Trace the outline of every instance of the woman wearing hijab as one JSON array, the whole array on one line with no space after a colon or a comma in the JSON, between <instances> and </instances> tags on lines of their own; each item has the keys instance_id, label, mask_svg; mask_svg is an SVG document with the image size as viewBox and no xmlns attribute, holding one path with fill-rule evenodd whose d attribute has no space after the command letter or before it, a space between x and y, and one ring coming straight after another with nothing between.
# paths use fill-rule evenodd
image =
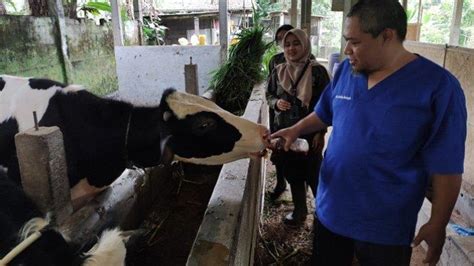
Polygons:
<instances>
[{"instance_id":1,"label":"woman wearing hijab","mask_svg":"<svg viewBox=\"0 0 474 266\"><path fill-rule=\"evenodd\" d=\"M272 131L292 126L312 111L322 92L329 82L329 75L324 67L311 58L311 47L308 35L301 29L292 29L286 33L283 39L284 56L286 61L276 66L270 77L267 90L267 96L270 107L274 112L274 120L271 126ZM284 223L291 226L300 226L305 220L307 215L306 196L306 186L310 186L314 195L316 194L317 180L322 159L322 149L324 145L324 131L303 136L310 145L310 152L307 154L279 151L273 153L271 160L290 185L294 206L294 210L284 218ZM286 188L281 188L277 186L273 193L272 198L277 198Z\"/></svg>"}]
</instances>

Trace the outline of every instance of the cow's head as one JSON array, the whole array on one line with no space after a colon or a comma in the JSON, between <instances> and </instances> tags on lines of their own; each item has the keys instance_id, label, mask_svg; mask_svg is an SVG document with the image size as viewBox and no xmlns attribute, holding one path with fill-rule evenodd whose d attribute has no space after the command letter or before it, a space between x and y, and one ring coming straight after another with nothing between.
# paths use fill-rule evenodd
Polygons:
<instances>
[{"instance_id":1,"label":"cow's head","mask_svg":"<svg viewBox=\"0 0 474 266\"><path fill-rule=\"evenodd\" d=\"M200 164L213 165L226 163L235 160L247 157L253 153L257 153L265 149L267 142L267 129L263 126L232 114L219 107L213 102L201 97L168 89L163 94L160 105L160 118L164 127L164 138L168 147L174 154L177 160Z\"/></svg>"}]
</instances>

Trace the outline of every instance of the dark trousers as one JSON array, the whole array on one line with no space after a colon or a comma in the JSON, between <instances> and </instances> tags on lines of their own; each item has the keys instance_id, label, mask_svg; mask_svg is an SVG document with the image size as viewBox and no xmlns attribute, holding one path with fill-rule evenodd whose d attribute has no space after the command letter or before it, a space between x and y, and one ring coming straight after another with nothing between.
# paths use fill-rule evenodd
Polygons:
<instances>
[{"instance_id":1,"label":"dark trousers","mask_svg":"<svg viewBox=\"0 0 474 266\"><path fill-rule=\"evenodd\" d=\"M412 250L410 246L406 246L384 245L365 242L356 240L339 235L332 232L325 227L315 218L314 223L314 230L313 253L311 261L311 265L324 266L348 266L352 265L354 254L361 266L408 266L410 262Z\"/></svg>"}]
</instances>

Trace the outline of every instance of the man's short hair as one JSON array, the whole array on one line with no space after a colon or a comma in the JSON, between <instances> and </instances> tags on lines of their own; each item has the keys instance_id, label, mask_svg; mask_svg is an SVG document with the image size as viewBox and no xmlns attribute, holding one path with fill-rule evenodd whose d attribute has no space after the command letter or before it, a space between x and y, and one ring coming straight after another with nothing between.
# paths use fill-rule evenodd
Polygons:
<instances>
[{"instance_id":1,"label":"man's short hair","mask_svg":"<svg viewBox=\"0 0 474 266\"><path fill-rule=\"evenodd\" d=\"M347 17L352 17L354 16L359 18L359 22L361 26L362 31L366 33L370 33L373 37L377 37L382 31L388 28L395 30L400 41L402 42L405 40L407 29L407 16L403 8L397 0L361 0L355 4L347 15Z\"/></svg>"},{"instance_id":2,"label":"man's short hair","mask_svg":"<svg viewBox=\"0 0 474 266\"><path fill-rule=\"evenodd\" d=\"M293 29L294 27L292 25L286 24L281 25L278 29L277 29L275 33L274 40L276 42L278 41L277 38L279 32L284 31L288 31Z\"/></svg>"}]
</instances>

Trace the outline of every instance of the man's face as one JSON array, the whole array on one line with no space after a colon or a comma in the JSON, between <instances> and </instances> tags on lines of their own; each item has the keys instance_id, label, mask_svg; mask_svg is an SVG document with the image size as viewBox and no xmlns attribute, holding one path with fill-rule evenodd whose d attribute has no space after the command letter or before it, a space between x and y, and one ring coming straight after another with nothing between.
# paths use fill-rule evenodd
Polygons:
<instances>
[{"instance_id":1,"label":"man's face","mask_svg":"<svg viewBox=\"0 0 474 266\"><path fill-rule=\"evenodd\" d=\"M293 34L289 34L286 38L284 44L284 52L287 57L290 61L299 61L304 55L303 45L302 44L298 38Z\"/></svg>"},{"instance_id":2,"label":"man's face","mask_svg":"<svg viewBox=\"0 0 474 266\"><path fill-rule=\"evenodd\" d=\"M368 74L377 70L380 69L383 63L384 54L383 45L384 43L382 34L374 38L370 33L364 33L361 29L358 17L348 17L346 20L344 30L344 37L346 41L346 45L343 53L347 56L354 71L359 72L363 72Z\"/></svg>"}]
</instances>

